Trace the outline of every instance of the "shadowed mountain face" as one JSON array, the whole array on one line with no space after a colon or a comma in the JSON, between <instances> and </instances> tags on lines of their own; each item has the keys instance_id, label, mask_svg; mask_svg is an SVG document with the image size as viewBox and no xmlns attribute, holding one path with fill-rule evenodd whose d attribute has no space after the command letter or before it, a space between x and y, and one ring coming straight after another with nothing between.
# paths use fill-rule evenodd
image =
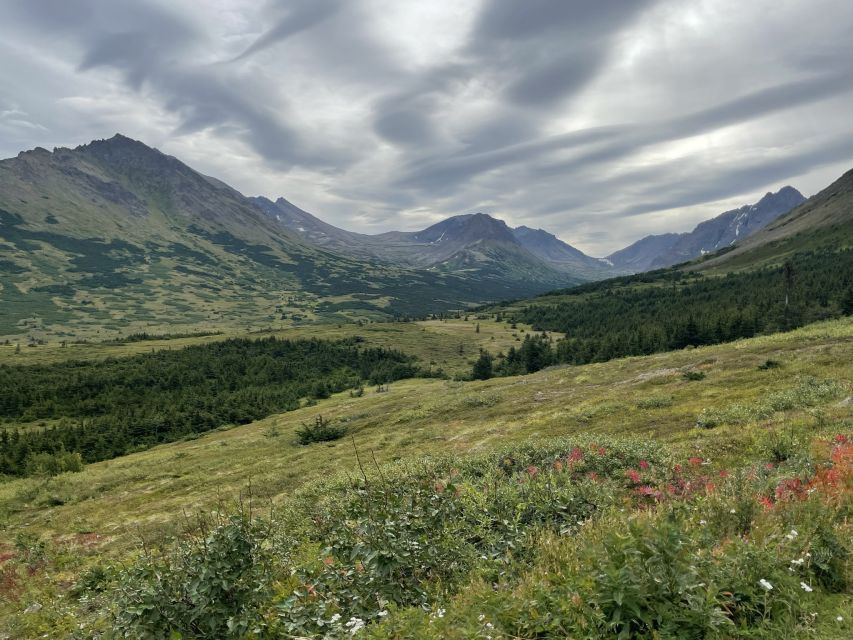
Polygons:
<instances>
[{"instance_id":1,"label":"shadowed mountain face","mask_svg":"<svg viewBox=\"0 0 853 640\"><path fill-rule=\"evenodd\" d=\"M710 220L701 223L690 233L656 235L648 236L624 249L611 254L608 258L615 266L638 272L661 268L688 261L733 245L744 240L805 201L804 196L794 188L787 186L776 193L768 193L757 203L726 212Z\"/></svg>"},{"instance_id":2,"label":"shadowed mountain face","mask_svg":"<svg viewBox=\"0 0 853 640\"><path fill-rule=\"evenodd\" d=\"M777 264L795 253L807 251L814 252L848 249L853 245L853 170L850 170L826 188L733 246L730 250L711 256L691 266L692 269L743 269L768 264Z\"/></svg>"},{"instance_id":3,"label":"shadowed mountain face","mask_svg":"<svg viewBox=\"0 0 853 640\"><path fill-rule=\"evenodd\" d=\"M433 228L420 234L401 234L394 242L336 229L287 202L247 198L221 181L202 175L176 159L122 135L70 149L36 149L0 162L0 336L24 334L109 337L135 332L157 332L255 326L316 320L377 319L465 308L469 304L516 297L578 282L583 278L552 269L520 246L505 225L486 216L446 221L448 234Z\"/></svg>"}]
</instances>

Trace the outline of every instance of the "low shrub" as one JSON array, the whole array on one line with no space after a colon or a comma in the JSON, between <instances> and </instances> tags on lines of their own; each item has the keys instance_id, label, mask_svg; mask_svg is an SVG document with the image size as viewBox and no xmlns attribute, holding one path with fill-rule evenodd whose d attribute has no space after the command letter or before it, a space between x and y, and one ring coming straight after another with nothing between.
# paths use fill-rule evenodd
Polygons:
<instances>
[{"instance_id":1,"label":"low shrub","mask_svg":"<svg viewBox=\"0 0 853 640\"><path fill-rule=\"evenodd\" d=\"M334 441L345 436L347 432L347 427L343 425L334 425L322 416L316 416L314 424L309 424L303 423L301 427L296 430L297 443L304 446L312 443Z\"/></svg>"}]
</instances>

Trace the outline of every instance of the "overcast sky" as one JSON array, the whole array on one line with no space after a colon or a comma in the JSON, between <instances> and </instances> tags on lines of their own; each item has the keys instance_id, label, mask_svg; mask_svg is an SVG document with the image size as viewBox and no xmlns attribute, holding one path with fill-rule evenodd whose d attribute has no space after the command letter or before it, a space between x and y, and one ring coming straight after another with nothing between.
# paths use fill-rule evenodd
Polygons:
<instances>
[{"instance_id":1,"label":"overcast sky","mask_svg":"<svg viewBox=\"0 0 853 640\"><path fill-rule=\"evenodd\" d=\"M365 232L420 229L449 215L482 211L516 224L545 228L592 255L604 255L650 233L690 230L697 222L791 184L810 196L853 165L853 3L847 0L195 0L1 0L0 5L0 157L36 146L73 146L120 132L156 147L250 195L282 196L337 226Z\"/></svg>"}]
</instances>

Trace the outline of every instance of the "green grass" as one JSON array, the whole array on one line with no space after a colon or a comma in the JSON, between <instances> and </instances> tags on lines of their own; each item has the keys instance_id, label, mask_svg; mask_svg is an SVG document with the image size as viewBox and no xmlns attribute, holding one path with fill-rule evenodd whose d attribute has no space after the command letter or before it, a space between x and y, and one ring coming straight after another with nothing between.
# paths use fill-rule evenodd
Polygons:
<instances>
[{"instance_id":1,"label":"green grass","mask_svg":"<svg viewBox=\"0 0 853 640\"><path fill-rule=\"evenodd\" d=\"M43 345L28 346L26 341L10 341L8 345L0 343L0 364L46 364L69 360L86 360L129 356L164 349L174 349L237 337L263 337L340 339L361 336L369 346L397 349L418 357L423 365L436 369L441 369L450 376L468 375L481 347L493 352L508 350L531 327L523 325L514 330L507 324L485 319L478 320L472 314L467 321L463 319L438 320L407 323L366 323L314 324L280 329L260 330L249 333L237 330L226 331L213 335L181 337L170 339L153 339L123 343L107 342L65 343L54 339ZM16 344L21 344L20 352L16 353ZM480 333L476 332L476 325L480 324ZM153 337L157 332L148 331ZM172 333L180 332L173 328Z\"/></svg>"},{"instance_id":2,"label":"green grass","mask_svg":"<svg viewBox=\"0 0 853 640\"><path fill-rule=\"evenodd\" d=\"M561 366L531 375L478 382L415 380L393 383L385 394L368 388L362 398L343 393L296 411L86 467L82 472L53 477L14 480L0 483L0 554L22 540L43 540L56 560L50 574L35 572L22 599L0 605L2 616L17 616L32 598L48 605L39 618L47 625L69 620L67 589L88 566L106 559L123 560L136 553L140 538L153 545L169 540L186 526L186 518L235 500L250 487L257 503L283 504L297 490L335 472L358 473L354 447L380 464L424 455L486 452L532 439L583 434L635 437L658 440L682 458L698 454L716 467L742 465L756 458L768 432L795 430L817 436L850 429L851 363L853 356L853 319L814 324L796 331L726 344L575 367ZM301 327L286 335L338 337L363 334L372 345L389 345L436 362L448 372L465 372L478 344L496 342L503 348L516 342L508 325L481 320L479 335L470 321L354 326ZM10 347L2 347L0 363L19 358L47 362L70 357L100 358L214 340L223 336L206 336L151 343L36 347L16 356ZM342 440L299 447L295 431L320 417L346 427L348 436ZM703 411L726 411L735 405L763 409L707 430L695 427ZM832 385L833 393L797 396L807 378ZM682 375L686 370L705 372L704 380L686 381ZM783 366L762 371L758 366L771 358ZM464 340L466 354L458 355L458 344Z\"/></svg>"}]
</instances>

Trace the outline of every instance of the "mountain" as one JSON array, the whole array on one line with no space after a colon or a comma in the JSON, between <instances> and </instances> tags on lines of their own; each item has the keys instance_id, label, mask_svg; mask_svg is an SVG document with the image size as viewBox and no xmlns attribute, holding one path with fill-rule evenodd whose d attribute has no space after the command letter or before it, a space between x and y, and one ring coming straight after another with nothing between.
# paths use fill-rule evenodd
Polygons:
<instances>
[{"instance_id":1,"label":"mountain","mask_svg":"<svg viewBox=\"0 0 853 640\"><path fill-rule=\"evenodd\" d=\"M260 197L252 199L266 214L291 232L318 246L356 257L371 256L399 266L427 269L448 274L463 275L467 278L487 278L552 287L560 287L619 274L606 262L586 255L543 230L535 230L525 227L511 228L503 221L482 213L453 216L420 231L412 232L394 231L376 235L359 234L339 229L296 207L283 198L273 201Z\"/></svg>"},{"instance_id":2,"label":"mountain","mask_svg":"<svg viewBox=\"0 0 853 640\"><path fill-rule=\"evenodd\" d=\"M767 193L759 202L726 212L699 224L690 233L654 235L648 236L629 246L606 257L618 268L623 268L638 272L661 268L685 262L730 246L747 238L805 201L805 197L794 188L787 186L774 193Z\"/></svg>"},{"instance_id":3,"label":"mountain","mask_svg":"<svg viewBox=\"0 0 853 640\"><path fill-rule=\"evenodd\" d=\"M516 297L532 290L545 291L558 279L541 278L533 282L502 278L500 271L461 275L387 262L368 253L331 251L303 232L290 230L226 183L200 174L177 159L122 135L73 148L35 149L0 162L0 335L63 336L68 338L111 337L134 332L170 332L212 330L314 320L377 319L463 308L472 303ZM334 229L280 199L275 208L289 211L292 221L334 234Z\"/></svg>"},{"instance_id":4,"label":"mountain","mask_svg":"<svg viewBox=\"0 0 853 640\"><path fill-rule=\"evenodd\" d=\"M552 234L542 229L534 229L524 226L520 226L513 229L513 234L518 242L527 250L552 266L568 272L583 276L591 280L620 274L620 270L615 270L608 260L588 256L579 250L564 242Z\"/></svg>"},{"instance_id":5,"label":"mountain","mask_svg":"<svg viewBox=\"0 0 853 640\"><path fill-rule=\"evenodd\" d=\"M826 188L729 249L708 257L690 267L694 269L714 269L751 268L767 264L776 264L796 253L807 252L839 251L853 247L853 168Z\"/></svg>"}]
</instances>

